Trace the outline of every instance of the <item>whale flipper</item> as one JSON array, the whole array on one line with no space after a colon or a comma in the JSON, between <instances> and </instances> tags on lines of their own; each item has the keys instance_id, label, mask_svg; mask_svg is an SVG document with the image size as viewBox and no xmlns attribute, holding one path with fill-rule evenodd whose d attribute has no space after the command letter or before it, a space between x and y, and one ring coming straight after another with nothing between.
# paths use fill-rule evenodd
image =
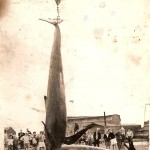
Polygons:
<instances>
[{"instance_id":1,"label":"whale flipper","mask_svg":"<svg viewBox=\"0 0 150 150\"><path fill-rule=\"evenodd\" d=\"M53 147L56 146L53 138L48 131L48 130L45 123L42 121L43 125L44 125L45 131L47 135L48 139L51 143L51 144Z\"/></svg>"},{"instance_id":2,"label":"whale flipper","mask_svg":"<svg viewBox=\"0 0 150 150\"><path fill-rule=\"evenodd\" d=\"M93 123L87 126L86 127L75 134L71 136L67 137L65 137L63 143L69 145L70 145L76 142L87 130L97 125Z\"/></svg>"}]
</instances>

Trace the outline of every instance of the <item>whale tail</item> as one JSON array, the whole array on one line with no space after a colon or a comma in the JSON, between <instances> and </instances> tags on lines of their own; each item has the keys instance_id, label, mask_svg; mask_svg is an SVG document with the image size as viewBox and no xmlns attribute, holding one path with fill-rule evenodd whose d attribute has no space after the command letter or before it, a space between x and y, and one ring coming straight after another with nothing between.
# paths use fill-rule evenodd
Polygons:
<instances>
[{"instance_id":1,"label":"whale tail","mask_svg":"<svg viewBox=\"0 0 150 150\"><path fill-rule=\"evenodd\" d=\"M60 19L52 19L48 18L48 20L43 19L39 19L39 20L47 22L54 25L55 26L59 24L64 20Z\"/></svg>"}]
</instances>

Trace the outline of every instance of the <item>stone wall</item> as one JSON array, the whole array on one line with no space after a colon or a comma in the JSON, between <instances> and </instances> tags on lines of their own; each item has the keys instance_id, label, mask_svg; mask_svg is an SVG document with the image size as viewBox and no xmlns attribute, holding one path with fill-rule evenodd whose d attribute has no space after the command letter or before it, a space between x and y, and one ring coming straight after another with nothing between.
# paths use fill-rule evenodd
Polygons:
<instances>
[{"instance_id":1,"label":"stone wall","mask_svg":"<svg viewBox=\"0 0 150 150\"><path fill-rule=\"evenodd\" d=\"M76 122L79 126L79 129L83 129L86 126L92 123L98 124L97 125L97 126L89 130L89 132L93 133L96 129L96 128L100 128L102 134L103 133L104 133L106 129L111 128L115 131L113 132L117 132L117 131L120 127L121 120L119 115L116 114L112 115L106 116L106 128L104 128L104 116L97 116L91 117L87 116L81 117L68 117L67 126L67 135L72 135L74 131L74 125Z\"/></svg>"}]
</instances>

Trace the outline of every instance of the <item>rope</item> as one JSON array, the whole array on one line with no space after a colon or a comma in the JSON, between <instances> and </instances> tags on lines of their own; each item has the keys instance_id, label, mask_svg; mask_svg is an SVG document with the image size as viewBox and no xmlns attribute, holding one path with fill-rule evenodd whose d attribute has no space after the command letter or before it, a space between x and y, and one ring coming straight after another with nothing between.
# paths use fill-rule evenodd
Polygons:
<instances>
[{"instance_id":1,"label":"rope","mask_svg":"<svg viewBox=\"0 0 150 150\"><path fill-rule=\"evenodd\" d=\"M59 10L59 6L57 4L57 21L60 20Z\"/></svg>"},{"instance_id":2,"label":"rope","mask_svg":"<svg viewBox=\"0 0 150 150\"><path fill-rule=\"evenodd\" d=\"M60 20L59 10L59 6L58 5L60 4L61 0L55 0L57 7L57 24L59 19Z\"/></svg>"}]
</instances>

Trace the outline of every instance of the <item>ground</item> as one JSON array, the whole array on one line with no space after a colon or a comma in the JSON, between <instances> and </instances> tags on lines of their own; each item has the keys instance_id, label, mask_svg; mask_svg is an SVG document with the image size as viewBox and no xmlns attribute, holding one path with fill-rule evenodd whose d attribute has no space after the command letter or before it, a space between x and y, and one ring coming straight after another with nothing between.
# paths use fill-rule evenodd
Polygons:
<instances>
[{"instance_id":1,"label":"ground","mask_svg":"<svg viewBox=\"0 0 150 150\"><path fill-rule=\"evenodd\" d=\"M149 150L149 143L145 141L141 142L134 142L134 147L135 145L136 150ZM100 143L100 148L104 148L105 150L105 145L103 142L101 145ZM125 147L123 148L120 149L122 150L127 150ZM30 150L35 150L33 148L29 148L31 149L27 149ZM19 150L23 150L25 149L21 149ZM68 150L70 149L68 148L67 148ZM73 145L76 146L78 145ZM7 150L6 148L5 150ZM38 148L37 150L39 150ZM68 145L68 147L69 147L69 146Z\"/></svg>"}]
</instances>

